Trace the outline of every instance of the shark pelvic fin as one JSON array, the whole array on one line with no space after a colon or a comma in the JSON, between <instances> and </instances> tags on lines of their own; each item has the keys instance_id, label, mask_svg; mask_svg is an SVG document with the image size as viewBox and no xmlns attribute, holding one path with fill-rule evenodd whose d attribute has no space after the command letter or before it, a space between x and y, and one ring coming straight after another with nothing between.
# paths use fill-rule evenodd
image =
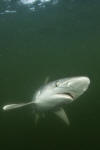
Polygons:
<instances>
[{"instance_id":1,"label":"shark pelvic fin","mask_svg":"<svg viewBox=\"0 0 100 150\"><path fill-rule=\"evenodd\" d=\"M65 112L63 108L61 108L55 112L54 113L61 119L68 125L70 125L70 122L68 118L66 113Z\"/></svg>"},{"instance_id":2,"label":"shark pelvic fin","mask_svg":"<svg viewBox=\"0 0 100 150\"><path fill-rule=\"evenodd\" d=\"M37 113L35 113L34 118L34 122L36 127L40 119L40 115Z\"/></svg>"},{"instance_id":3,"label":"shark pelvic fin","mask_svg":"<svg viewBox=\"0 0 100 150\"><path fill-rule=\"evenodd\" d=\"M40 119L43 118L44 119L45 118L45 114L44 113L40 113L42 114L36 112L34 115L34 120L35 126L37 126Z\"/></svg>"}]
</instances>

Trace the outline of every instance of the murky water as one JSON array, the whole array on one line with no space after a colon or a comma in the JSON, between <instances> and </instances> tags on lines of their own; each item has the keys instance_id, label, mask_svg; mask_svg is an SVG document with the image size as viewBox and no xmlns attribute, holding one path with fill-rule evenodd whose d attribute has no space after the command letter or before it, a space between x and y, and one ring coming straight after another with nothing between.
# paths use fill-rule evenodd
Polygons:
<instances>
[{"instance_id":1,"label":"murky water","mask_svg":"<svg viewBox=\"0 0 100 150\"><path fill-rule=\"evenodd\" d=\"M59 0L3 0L0 3L0 104L1 108L0 113L0 135L1 139L0 144L3 149L11 148L16 149L75 149L81 150L86 149L95 149L99 148L100 130L100 101L99 97L100 71L99 67L100 61L100 18L100 2L96 0ZM71 123L70 127L66 127L66 125L55 116L48 113L46 119L41 119L37 127L34 126L33 108L29 107L13 111L5 112L2 111L2 106L9 103L27 102L31 100L34 92L44 83L46 77L50 76L50 80L54 80L60 78L74 76L79 76L84 75L90 77L91 83L89 90L75 102L65 107L65 111L67 112Z\"/></svg>"}]
</instances>

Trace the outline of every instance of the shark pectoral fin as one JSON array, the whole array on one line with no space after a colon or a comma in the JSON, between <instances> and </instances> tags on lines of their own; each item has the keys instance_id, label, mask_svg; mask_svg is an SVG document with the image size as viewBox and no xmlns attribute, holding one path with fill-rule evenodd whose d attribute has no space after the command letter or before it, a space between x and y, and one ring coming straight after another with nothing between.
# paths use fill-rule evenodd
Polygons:
<instances>
[{"instance_id":1,"label":"shark pectoral fin","mask_svg":"<svg viewBox=\"0 0 100 150\"><path fill-rule=\"evenodd\" d=\"M26 106L34 103L33 101L31 102L25 103L15 104L11 104L3 106L3 108L1 108L5 111L14 109Z\"/></svg>"},{"instance_id":2,"label":"shark pectoral fin","mask_svg":"<svg viewBox=\"0 0 100 150\"><path fill-rule=\"evenodd\" d=\"M58 111L54 112L57 116L61 119L68 125L70 125L70 122L68 118L66 113L65 112L63 108L60 108Z\"/></svg>"},{"instance_id":3,"label":"shark pectoral fin","mask_svg":"<svg viewBox=\"0 0 100 150\"><path fill-rule=\"evenodd\" d=\"M4 111L9 110L19 108L27 104L9 104L11 105L5 105L3 108L3 110L6 110Z\"/></svg>"}]
</instances>

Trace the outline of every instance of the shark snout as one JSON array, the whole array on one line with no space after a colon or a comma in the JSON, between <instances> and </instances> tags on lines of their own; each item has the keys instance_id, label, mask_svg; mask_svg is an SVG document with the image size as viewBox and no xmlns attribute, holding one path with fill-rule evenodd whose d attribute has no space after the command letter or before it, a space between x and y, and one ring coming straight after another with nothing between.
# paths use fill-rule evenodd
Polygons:
<instances>
[{"instance_id":1,"label":"shark snout","mask_svg":"<svg viewBox=\"0 0 100 150\"><path fill-rule=\"evenodd\" d=\"M79 77L76 81L76 86L82 90L83 90L83 92L87 90L89 86L90 82L90 79L87 77Z\"/></svg>"},{"instance_id":2,"label":"shark snout","mask_svg":"<svg viewBox=\"0 0 100 150\"><path fill-rule=\"evenodd\" d=\"M76 77L60 80L55 84L58 86L58 92L57 90L58 93L56 94L62 94L62 95L70 97L70 99L74 100L84 93L88 88L90 83L90 79L89 78L84 76L79 76L81 77Z\"/></svg>"},{"instance_id":3,"label":"shark snout","mask_svg":"<svg viewBox=\"0 0 100 150\"><path fill-rule=\"evenodd\" d=\"M84 93L88 88L90 83L90 79L87 77L77 77L72 79L71 79L69 83L69 87L71 91L72 89L72 92L71 92L74 98L75 99Z\"/></svg>"}]
</instances>

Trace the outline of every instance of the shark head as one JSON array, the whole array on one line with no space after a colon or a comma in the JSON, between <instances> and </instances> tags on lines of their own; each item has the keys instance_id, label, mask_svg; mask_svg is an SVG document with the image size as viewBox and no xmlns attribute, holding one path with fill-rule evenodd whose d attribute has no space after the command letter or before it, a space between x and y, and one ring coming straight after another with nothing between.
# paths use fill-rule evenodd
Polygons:
<instances>
[{"instance_id":1,"label":"shark head","mask_svg":"<svg viewBox=\"0 0 100 150\"><path fill-rule=\"evenodd\" d=\"M83 77L78 77L66 78L54 81L49 83L43 87L36 93L35 98L35 102L39 106L39 110L40 108L47 109L51 109L71 102L78 98L80 96L87 90L90 83L90 81L88 77L87 77L81 76Z\"/></svg>"},{"instance_id":2,"label":"shark head","mask_svg":"<svg viewBox=\"0 0 100 150\"><path fill-rule=\"evenodd\" d=\"M58 87L58 91L60 91L58 93L64 94L70 96L70 99L71 97L73 101L74 100L78 98L80 96L88 89L90 82L89 78L87 77L74 77L72 78L67 78L59 80L56 82L56 86Z\"/></svg>"}]
</instances>

